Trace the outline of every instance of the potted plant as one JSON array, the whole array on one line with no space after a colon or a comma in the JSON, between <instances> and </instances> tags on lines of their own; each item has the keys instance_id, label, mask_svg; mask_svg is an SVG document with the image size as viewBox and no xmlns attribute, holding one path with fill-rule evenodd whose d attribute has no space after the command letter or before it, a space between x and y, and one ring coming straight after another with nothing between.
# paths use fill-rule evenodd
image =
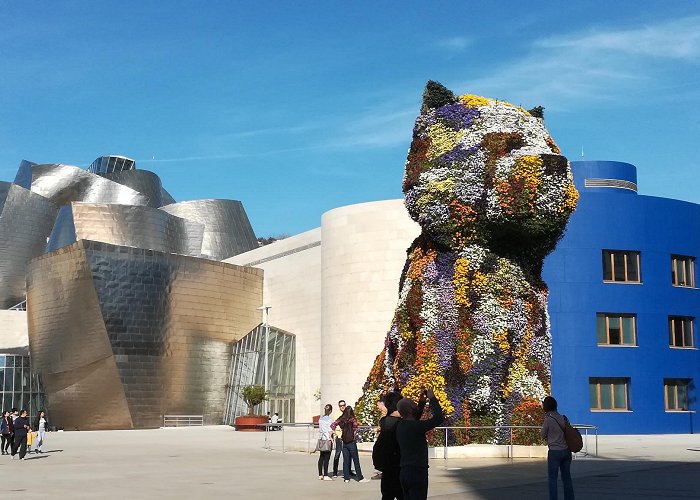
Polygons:
<instances>
[{"instance_id":1,"label":"potted plant","mask_svg":"<svg viewBox=\"0 0 700 500\"><path fill-rule=\"evenodd\" d=\"M248 415L236 417L235 426L237 431L263 431L264 427L258 425L268 423L268 417L265 415L258 415L254 414L255 407L267 399L267 394L263 386L255 385L250 385L242 387L241 395L243 399L248 406Z\"/></svg>"}]
</instances>

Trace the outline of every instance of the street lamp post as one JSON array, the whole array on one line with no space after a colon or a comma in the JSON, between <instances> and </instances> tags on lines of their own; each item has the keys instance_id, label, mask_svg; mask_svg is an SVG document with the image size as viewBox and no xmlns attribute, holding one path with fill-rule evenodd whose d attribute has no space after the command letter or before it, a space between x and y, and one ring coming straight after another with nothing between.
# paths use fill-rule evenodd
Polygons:
<instances>
[{"instance_id":1,"label":"street lamp post","mask_svg":"<svg viewBox=\"0 0 700 500\"><path fill-rule=\"evenodd\" d=\"M268 394L269 388L269 375L268 371L269 353L269 310L272 306L264 305L256 309L264 311L264 320L263 324L265 329L264 354L264 368L263 372L265 393ZM269 396L265 401L265 411L270 412Z\"/></svg>"}]
</instances>

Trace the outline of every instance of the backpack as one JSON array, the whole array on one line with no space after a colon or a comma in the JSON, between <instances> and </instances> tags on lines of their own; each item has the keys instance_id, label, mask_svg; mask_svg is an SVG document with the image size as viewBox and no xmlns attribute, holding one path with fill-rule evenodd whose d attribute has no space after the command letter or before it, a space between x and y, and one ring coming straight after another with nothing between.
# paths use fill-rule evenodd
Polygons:
<instances>
[{"instance_id":1,"label":"backpack","mask_svg":"<svg viewBox=\"0 0 700 500\"><path fill-rule=\"evenodd\" d=\"M400 461L400 451L396 435L396 430L401 420L397 420L392 426L382 429L373 447L372 454L373 465L376 470L383 471L387 471L393 468L399 467Z\"/></svg>"},{"instance_id":2,"label":"backpack","mask_svg":"<svg viewBox=\"0 0 700 500\"><path fill-rule=\"evenodd\" d=\"M565 423L565 427L562 427L560 423L553 417L552 417L564 433L564 437L568 447L569 451L576 453L580 451L583 447L583 440L581 435L579 431L570 424L568 418L564 415Z\"/></svg>"}]
</instances>

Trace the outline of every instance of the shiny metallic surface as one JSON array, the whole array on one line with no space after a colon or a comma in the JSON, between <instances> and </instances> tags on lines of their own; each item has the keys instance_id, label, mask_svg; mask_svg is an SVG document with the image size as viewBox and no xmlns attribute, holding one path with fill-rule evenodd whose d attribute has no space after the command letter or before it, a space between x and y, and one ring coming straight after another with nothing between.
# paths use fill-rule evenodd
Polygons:
<instances>
[{"instance_id":1,"label":"shiny metallic surface","mask_svg":"<svg viewBox=\"0 0 700 500\"><path fill-rule=\"evenodd\" d=\"M114 155L98 157L87 169L88 172L95 173L108 173L126 171L135 169L135 161L127 157Z\"/></svg>"},{"instance_id":2,"label":"shiny metallic surface","mask_svg":"<svg viewBox=\"0 0 700 500\"><path fill-rule=\"evenodd\" d=\"M196 258L82 240L74 244L32 260L27 277L29 340L34 370L41 376L53 425L83 429L151 428L161 426L163 414L203 414L205 424L219 424L223 421L232 345L259 324L258 305L262 303L262 270L242 267Z\"/></svg>"},{"instance_id":3,"label":"shiny metallic surface","mask_svg":"<svg viewBox=\"0 0 700 500\"><path fill-rule=\"evenodd\" d=\"M183 218L205 224L204 237L202 251L203 256L217 260L222 260L258 247L258 243L246 213L241 202L234 200L227 200L212 199L181 202L161 207L161 210Z\"/></svg>"},{"instance_id":4,"label":"shiny metallic surface","mask_svg":"<svg viewBox=\"0 0 700 500\"><path fill-rule=\"evenodd\" d=\"M149 200L148 196L126 186L74 166L57 164L32 165L32 177L31 190L36 193L49 199L60 207L72 201L79 201L101 203L111 203L135 205L149 205Z\"/></svg>"},{"instance_id":5,"label":"shiny metallic surface","mask_svg":"<svg viewBox=\"0 0 700 500\"><path fill-rule=\"evenodd\" d=\"M74 202L62 207L60 211L47 246L47 252L51 252L82 239L180 254L194 256L200 256L203 241L204 225L196 222L180 218L155 208L129 205L82 203Z\"/></svg>"},{"instance_id":6,"label":"shiny metallic surface","mask_svg":"<svg viewBox=\"0 0 700 500\"><path fill-rule=\"evenodd\" d=\"M128 187L147 196L149 201L147 206L154 207L159 207L171 203L169 197L164 198L165 194L160 178L155 173L144 170L127 170L107 173L99 173L100 176Z\"/></svg>"},{"instance_id":7,"label":"shiny metallic surface","mask_svg":"<svg viewBox=\"0 0 700 500\"><path fill-rule=\"evenodd\" d=\"M15 178L14 183L26 189L31 189L32 173L32 169L36 164L32 162L26 160L22 160L19 167Z\"/></svg>"},{"instance_id":8,"label":"shiny metallic surface","mask_svg":"<svg viewBox=\"0 0 700 500\"><path fill-rule=\"evenodd\" d=\"M51 231L58 208L48 200L16 184L0 182L0 309L6 309L23 301L25 294L25 277L28 261L44 252L47 238Z\"/></svg>"}]
</instances>

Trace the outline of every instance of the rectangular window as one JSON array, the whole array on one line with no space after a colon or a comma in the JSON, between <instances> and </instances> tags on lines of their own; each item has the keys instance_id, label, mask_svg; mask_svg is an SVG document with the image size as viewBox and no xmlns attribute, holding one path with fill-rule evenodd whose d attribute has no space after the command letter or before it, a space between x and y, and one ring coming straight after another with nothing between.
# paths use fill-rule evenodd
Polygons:
<instances>
[{"instance_id":1,"label":"rectangular window","mask_svg":"<svg viewBox=\"0 0 700 500\"><path fill-rule=\"evenodd\" d=\"M690 383L690 379L664 379L665 403L665 407L666 411L689 411L688 400L688 390Z\"/></svg>"},{"instance_id":2,"label":"rectangular window","mask_svg":"<svg viewBox=\"0 0 700 500\"><path fill-rule=\"evenodd\" d=\"M635 251L609 250L603 250L602 254L603 264L603 278L605 282L616 282L641 283L640 264L640 253Z\"/></svg>"},{"instance_id":3,"label":"rectangular window","mask_svg":"<svg viewBox=\"0 0 700 500\"><path fill-rule=\"evenodd\" d=\"M629 378L589 378L589 386L590 406L591 410L626 411L630 411L629 396Z\"/></svg>"},{"instance_id":4,"label":"rectangular window","mask_svg":"<svg viewBox=\"0 0 700 500\"><path fill-rule=\"evenodd\" d=\"M695 288L694 271L694 257L675 255L671 256L672 276L672 282L673 286Z\"/></svg>"},{"instance_id":5,"label":"rectangular window","mask_svg":"<svg viewBox=\"0 0 700 500\"><path fill-rule=\"evenodd\" d=\"M633 346L637 346L636 331L636 316L632 314L606 313L596 313L597 327L597 341L598 345L610 345Z\"/></svg>"},{"instance_id":6,"label":"rectangular window","mask_svg":"<svg viewBox=\"0 0 700 500\"><path fill-rule=\"evenodd\" d=\"M671 347L686 348L694 348L693 329L693 317L679 316L669 316L669 344Z\"/></svg>"}]
</instances>

